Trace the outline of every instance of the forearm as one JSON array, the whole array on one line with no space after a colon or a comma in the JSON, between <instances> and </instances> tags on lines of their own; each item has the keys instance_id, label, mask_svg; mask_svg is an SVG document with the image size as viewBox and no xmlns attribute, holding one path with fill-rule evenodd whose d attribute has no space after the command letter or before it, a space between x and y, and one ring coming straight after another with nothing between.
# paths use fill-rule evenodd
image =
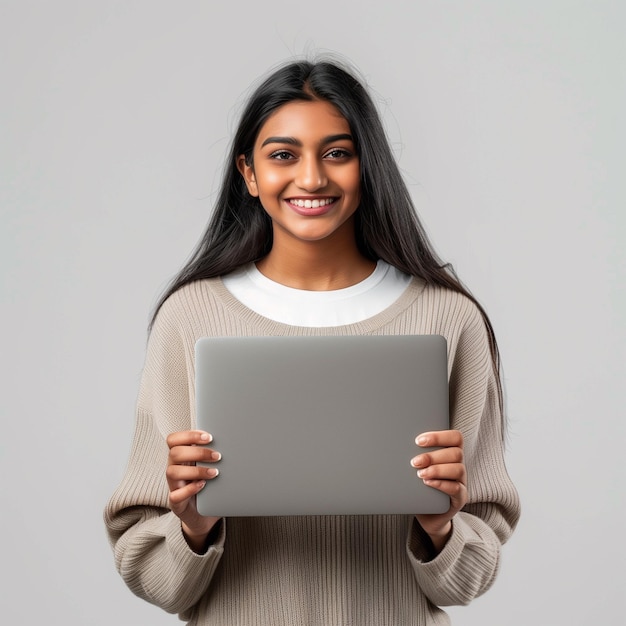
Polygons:
<instances>
[{"instance_id":1,"label":"forearm","mask_svg":"<svg viewBox=\"0 0 626 626\"><path fill-rule=\"evenodd\" d=\"M190 548L197 554L205 554L211 545L213 545L218 539L222 525L222 518L215 518L212 525L206 532L200 533L194 533L183 521L181 524L182 532L185 539Z\"/></svg>"},{"instance_id":2,"label":"forearm","mask_svg":"<svg viewBox=\"0 0 626 626\"><path fill-rule=\"evenodd\" d=\"M435 553L429 544L432 539L415 521L410 532L407 546L409 557L412 563L418 583L431 602L439 606L464 605L487 591L494 581L499 565L501 544L492 529L477 517L460 512L454 518L449 535L440 551Z\"/></svg>"},{"instance_id":3,"label":"forearm","mask_svg":"<svg viewBox=\"0 0 626 626\"><path fill-rule=\"evenodd\" d=\"M435 530L427 529L423 529L429 538L433 548L432 553L433 558L441 552L445 546L452 533L452 523L450 520L443 528ZM416 520L418 524L420 523L419 516L416 516Z\"/></svg>"},{"instance_id":4,"label":"forearm","mask_svg":"<svg viewBox=\"0 0 626 626\"><path fill-rule=\"evenodd\" d=\"M225 535L223 523L218 525L216 541L206 549L204 554L198 554L190 548L182 532L180 520L170 512L155 515L155 509L136 508L132 511L121 511L115 521L128 524L126 531L113 540L116 565L120 574L132 592L169 612L180 613L188 610L197 603L208 587L222 554Z\"/></svg>"}]
</instances>

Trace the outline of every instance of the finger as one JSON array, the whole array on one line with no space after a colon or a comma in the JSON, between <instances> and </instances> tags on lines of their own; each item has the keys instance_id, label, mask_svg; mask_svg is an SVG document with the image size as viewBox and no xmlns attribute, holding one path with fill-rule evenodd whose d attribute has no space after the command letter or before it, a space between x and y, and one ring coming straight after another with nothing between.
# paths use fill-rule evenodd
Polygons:
<instances>
[{"instance_id":1,"label":"finger","mask_svg":"<svg viewBox=\"0 0 626 626\"><path fill-rule=\"evenodd\" d=\"M463 436L461 432L457 430L447 430L443 431L433 431L420 434L416 439L416 443L421 447L463 447Z\"/></svg>"},{"instance_id":2,"label":"finger","mask_svg":"<svg viewBox=\"0 0 626 626\"><path fill-rule=\"evenodd\" d=\"M203 445L210 443L213 439L212 435L206 431L198 430L189 430L187 431L182 431L171 433L166 439L168 446L170 449L177 446Z\"/></svg>"},{"instance_id":3,"label":"finger","mask_svg":"<svg viewBox=\"0 0 626 626\"><path fill-rule=\"evenodd\" d=\"M440 480L458 482L465 484L466 482L466 470L464 465L460 463L453 463L449 464L446 464L430 466L424 469L419 469L417 472L418 477L425 481L429 480Z\"/></svg>"},{"instance_id":4,"label":"finger","mask_svg":"<svg viewBox=\"0 0 626 626\"><path fill-rule=\"evenodd\" d=\"M201 462L215 462L221 460L221 454L217 451L213 449L200 446L186 445L171 447L168 459L168 464L191 464Z\"/></svg>"},{"instance_id":5,"label":"finger","mask_svg":"<svg viewBox=\"0 0 626 626\"><path fill-rule=\"evenodd\" d=\"M432 480L424 481L425 484L446 494L451 498L453 508L460 510L467 502L467 488L463 483L456 481L442 480L434 479Z\"/></svg>"},{"instance_id":6,"label":"finger","mask_svg":"<svg viewBox=\"0 0 626 626\"><path fill-rule=\"evenodd\" d=\"M458 447L453 447L451 448L445 448L421 454L415 457L411 461L412 465L417 468L422 468L434 465L448 463L463 463L463 450Z\"/></svg>"},{"instance_id":7,"label":"finger","mask_svg":"<svg viewBox=\"0 0 626 626\"><path fill-rule=\"evenodd\" d=\"M194 481L176 489L170 490L169 497L170 506L173 508L183 503L191 498L204 488L206 481Z\"/></svg>"},{"instance_id":8,"label":"finger","mask_svg":"<svg viewBox=\"0 0 626 626\"><path fill-rule=\"evenodd\" d=\"M179 487L190 481L198 481L215 478L220 473L217 468L210 467L183 465L169 465L166 470L166 475L168 482L171 486Z\"/></svg>"}]
</instances>

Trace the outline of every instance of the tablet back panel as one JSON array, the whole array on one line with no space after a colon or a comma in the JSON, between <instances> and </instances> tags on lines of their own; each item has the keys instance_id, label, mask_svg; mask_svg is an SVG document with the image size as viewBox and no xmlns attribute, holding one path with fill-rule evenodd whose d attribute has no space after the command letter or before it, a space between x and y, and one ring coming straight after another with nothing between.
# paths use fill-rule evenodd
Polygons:
<instances>
[{"instance_id":1,"label":"tablet back panel","mask_svg":"<svg viewBox=\"0 0 626 626\"><path fill-rule=\"evenodd\" d=\"M212 447L222 453L222 460L215 464L221 473L198 494L198 508L202 515L227 516L270 516L275 515L440 513L449 509L449 497L423 484L409 461L423 449L415 445L415 436L424 431L449 429L446 341L439 335L409 336L222 337L200 339L196 345L197 426L213 435Z\"/></svg>"}]
</instances>

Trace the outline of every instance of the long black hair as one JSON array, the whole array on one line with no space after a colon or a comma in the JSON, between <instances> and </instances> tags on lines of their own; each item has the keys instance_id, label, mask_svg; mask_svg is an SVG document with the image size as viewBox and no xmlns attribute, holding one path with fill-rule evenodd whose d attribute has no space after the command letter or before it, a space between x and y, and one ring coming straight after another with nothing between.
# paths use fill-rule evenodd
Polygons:
<instances>
[{"instance_id":1,"label":"long black hair","mask_svg":"<svg viewBox=\"0 0 626 626\"><path fill-rule=\"evenodd\" d=\"M281 106L292 101L324 100L333 104L348 122L360 162L361 201L354 217L357 244L362 254L373 261L381 259L410 275L420 277L428 284L441 286L465 295L478 307L487 328L493 365L496 375L500 408L503 409L499 351L491 323L484 309L458 278L452 267L439 259L425 233L392 152L376 107L363 85L351 73L333 61L298 61L284 65L267 77L251 95L243 111L229 152L221 187L214 211L205 232L189 260L170 284L156 306L150 327L165 299L189 282L224 275L243 265L263 258L272 248L272 225L258 198L251 196L237 167L237 159L242 154L251 165L253 149L259 131L270 115Z\"/></svg>"}]
</instances>

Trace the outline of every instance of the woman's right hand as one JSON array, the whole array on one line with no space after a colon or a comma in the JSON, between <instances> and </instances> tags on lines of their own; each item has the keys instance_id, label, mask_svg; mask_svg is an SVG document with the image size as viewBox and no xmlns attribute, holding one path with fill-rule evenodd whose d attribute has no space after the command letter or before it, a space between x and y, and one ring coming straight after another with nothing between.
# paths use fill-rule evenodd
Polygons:
<instances>
[{"instance_id":1,"label":"woman's right hand","mask_svg":"<svg viewBox=\"0 0 626 626\"><path fill-rule=\"evenodd\" d=\"M220 518L202 516L197 512L195 495L205 486L207 480L215 479L219 470L197 465L198 462L217 462L221 457L220 453L204 446L212 441L212 436L204 431L191 430L172 433L166 438L169 449L168 461L166 476L169 488L169 508L180 518L184 535L191 548L198 553L204 550L208 534Z\"/></svg>"}]
</instances>

